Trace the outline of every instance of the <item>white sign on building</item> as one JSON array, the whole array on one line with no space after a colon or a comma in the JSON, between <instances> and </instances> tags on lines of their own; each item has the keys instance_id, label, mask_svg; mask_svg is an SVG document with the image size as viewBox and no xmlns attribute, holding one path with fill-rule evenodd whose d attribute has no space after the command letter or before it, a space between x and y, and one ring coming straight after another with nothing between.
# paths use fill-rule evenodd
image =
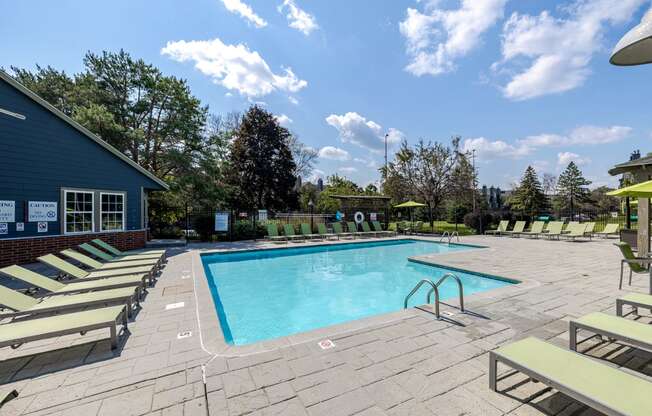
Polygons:
<instances>
[{"instance_id":1,"label":"white sign on building","mask_svg":"<svg viewBox=\"0 0 652 416\"><path fill-rule=\"evenodd\" d=\"M41 201L28 201L28 222L50 222L57 221L57 202Z\"/></svg>"},{"instance_id":2,"label":"white sign on building","mask_svg":"<svg viewBox=\"0 0 652 416\"><path fill-rule=\"evenodd\" d=\"M268 211L266 210L258 210L258 220L261 221L267 221L268 219Z\"/></svg>"},{"instance_id":3,"label":"white sign on building","mask_svg":"<svg viewBox=\"0 0 652 416\"><path fill-rule=\"evenodd\" d=\"M15 201L0 200L0 222L15 222Z\"/></svg>"}]
</instances>

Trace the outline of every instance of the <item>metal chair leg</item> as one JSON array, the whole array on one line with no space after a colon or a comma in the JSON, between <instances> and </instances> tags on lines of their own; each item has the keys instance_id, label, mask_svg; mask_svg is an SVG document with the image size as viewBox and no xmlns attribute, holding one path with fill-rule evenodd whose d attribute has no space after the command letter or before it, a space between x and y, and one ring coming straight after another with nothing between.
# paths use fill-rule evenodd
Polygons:
<instances>
[{"instance_id":1,"label":"metal chair leg","mask_svg":"<svg viewBox=\"0 0 652 416\"><path fill-rule=\"evenodd\" d=\"M620 276L619 290L622 290L623 277L624 271L624 262L621 261Z\"/></svg>"},{"instance_id":2,"label":"metal chair leg","mask_svg":"<svg viewBox=\"0 0 652 416\"><path fill-rule=\"evenodd\" d=\"M629 278L629 286L631 286L632 282L632 275L633 273L631 268L630 267Z\"/></svg>"}]
</instances>

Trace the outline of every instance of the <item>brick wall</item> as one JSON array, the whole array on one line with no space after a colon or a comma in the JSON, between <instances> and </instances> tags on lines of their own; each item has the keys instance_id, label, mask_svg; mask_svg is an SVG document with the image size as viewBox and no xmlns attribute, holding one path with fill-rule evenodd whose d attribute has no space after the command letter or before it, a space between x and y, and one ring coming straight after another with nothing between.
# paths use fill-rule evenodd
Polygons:
<instances>
[{"instance_id":1,"label":"brick wall","mask_svg":"<svg viewBox=\"0 0 652 416\"><path fill-rule=\"evenodd\" d=\"M15 264L22 264L36 261L37 257L50 253L56 253L68 248L73 248L82 243L89 242L93 239L100 238L105 241L121 250L127 250L141 248L145 246L146 240L146 231L144 230L110 233L101 233L74 235L12 239L0 240L0 267Z\"/></svg>"}]
</instances>

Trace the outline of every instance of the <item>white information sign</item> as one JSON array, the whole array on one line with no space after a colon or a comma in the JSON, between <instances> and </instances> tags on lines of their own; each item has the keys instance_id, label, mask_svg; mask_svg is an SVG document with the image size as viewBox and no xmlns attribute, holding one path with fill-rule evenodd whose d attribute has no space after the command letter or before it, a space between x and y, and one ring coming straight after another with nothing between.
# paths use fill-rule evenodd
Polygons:
<instances>
[{"instance_id":1,"label":"white information sign","mask_svg":"<svg viewBox=\"0 0 652 416\"><path fill-rule=\"evenodd\" d=\"M15 201L0 200L0 222L15 222Z\"/></svg>"},{"instance_id":2,"label":"white information sign","mask_svg":"<svg viewBox=\"0 0 652 416\"><path fill-rule=\"evenodd\" d=\"M0 223L0 234L8 234L8 223L4 222Z\"/></svg>"},{"instance_id":3,"label":"white information sign","mask_svg":"<svg viewBox=\"0 0 652 416\"><path fill-rule=\"evenodd\" d=\"M16 225L16 231L19 232L23 232L24 230L24 222L17 222Z\"/></svg>"},{"instance_id":4,"label":"white information sign","mask_svg":"<svg viewBox=\"0 0 652 416\"><path fill-rule=\"evenodd\" d=\"M28 201L28 222L50 222L57 221L57 202L41 201Z\"/></svg>"},{"instance_id":5,"label":"white information sign","mask_svg":"<svg viewBox=\"0 0 652 416\"><path fill-rule=\"evenodd\" d=\"M37 231L39 233L46 233L48 230L48 222L38 222Z\"/></svg>"},{"instance_id":6,"label":"white information sign","mask_svg":"<svg viewBox=\"0 0 652 416\"><path fill-rule=\"evenodd\" d=\"M215 231L222 232L228 232L229 228L229 212L216 212L215 217Z\"/></svg>"},{"instance_id":7,"label":"white information sign","mask_svg":"<svg viewBox=\"0 0 652 416\"><path fill-rule=\"evenodd\" d=\"M258 210L258 220L261 221L267 221L268 217L268 213L267 210Z\"/></svg>"},{"instance_id":8,"label":"white information sign","mask_svg":"<svg viewBox=\"0 0 652 416\"><path fill-rule=\"evenodd\" d=\"M376 221L377 219L377 213L373 212L371 213L370 214L370 221Z\"/></svg>"}]
</instances>

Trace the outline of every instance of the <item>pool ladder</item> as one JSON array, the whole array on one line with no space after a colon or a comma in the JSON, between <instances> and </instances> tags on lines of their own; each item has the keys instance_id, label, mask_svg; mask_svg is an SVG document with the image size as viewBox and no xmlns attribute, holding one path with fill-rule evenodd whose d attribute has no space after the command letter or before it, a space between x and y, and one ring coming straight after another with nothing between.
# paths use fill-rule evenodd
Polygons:
<instances>
[{"instance_id":1,"label":"pool ladder","mask_svg":"<svg viewBox=\"0 0 652 416\"><path fill-rule=\"evenodd\" d=\"M460 240L459 233L456 231L448 232L450 231L444 231L444 232L441 236L439 241L442 242L446 237L448 241L448 244L450 244L453 238L457 238L456 239L458 243Z\"/></svg>"},{"instance_id":2,"label":"pool ladder","mask_svg":"<svg viewBox=\"0 0 652 416\"><path fill-rule=\"evenodd\" d=\"M435 301L433 307L437 319L440 319L440 310L439 287L446 279L450 278L454 279L457 283L459 291L459 296L460 310L465 313L464 304L463 286L460 278L456 275L452 273L448 273L443 276L435 283L429 279L424 279L419 282L406 297L404 301L404 309L407 309L409 299L425 284L431 286L431 288L427 295L427 303L430 304L432 294L435 293Z\"/></svg>"}]
</instances>

